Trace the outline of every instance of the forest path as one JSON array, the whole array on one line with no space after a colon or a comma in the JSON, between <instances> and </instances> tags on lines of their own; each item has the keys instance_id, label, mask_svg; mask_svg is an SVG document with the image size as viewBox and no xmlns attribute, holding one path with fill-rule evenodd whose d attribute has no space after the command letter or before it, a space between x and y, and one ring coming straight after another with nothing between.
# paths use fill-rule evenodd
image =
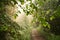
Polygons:
<instances>
[{"instance_id":1,"label":"forest path","mask_svg":"<svg viewBox=\"0 0 60 40\"><path fill-rule=\"evenodd\" d=\"M32 40L46 40L45 37L38 32L37 29L32 29L32 33L31 31L32 35Z\"/></svg>"}]
</instances>

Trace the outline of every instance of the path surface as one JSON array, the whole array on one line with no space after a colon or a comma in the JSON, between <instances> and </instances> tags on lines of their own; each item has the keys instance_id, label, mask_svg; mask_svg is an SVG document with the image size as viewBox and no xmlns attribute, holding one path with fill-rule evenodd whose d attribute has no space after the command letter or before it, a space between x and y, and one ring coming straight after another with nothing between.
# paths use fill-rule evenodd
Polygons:
<instances>
[{"instance_id":1,"label":"path surface","mask_svg":"<svg viewBox=\"0 0 60 40\"><path fill-rule=\"evenodd\" d=\"M45 40L45 37L40 34L36 29L33 29L32 32L32 40Z\"/></svg>"}]
</instances>

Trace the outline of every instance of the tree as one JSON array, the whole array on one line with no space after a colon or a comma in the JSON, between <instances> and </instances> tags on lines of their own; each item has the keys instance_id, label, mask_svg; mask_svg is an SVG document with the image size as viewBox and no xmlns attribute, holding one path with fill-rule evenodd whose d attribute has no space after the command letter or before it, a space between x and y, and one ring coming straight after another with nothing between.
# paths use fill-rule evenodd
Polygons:
<instances>
[{"instance_id":1,"label":"tree","mask_svg":"<svg viewBox=\"0 0 60 40\"><path fill-rule=\"evenodd\" d=\"M19 34L20 35L18 32L18 31L20 27L17 23L10 19L12 18L8 17L10 16L6 14L8 14L5 7L8 5L9 6L13 7L10 0L1 0L0 3L0 33L1 37L0 35L0 40L20 40L15 38L18 38L17 34L18 35ZM11 11L12 11L12 10L11 9ZM3 36L4 36L4 37L3 38Z\"/></svg>"}]
</instances>

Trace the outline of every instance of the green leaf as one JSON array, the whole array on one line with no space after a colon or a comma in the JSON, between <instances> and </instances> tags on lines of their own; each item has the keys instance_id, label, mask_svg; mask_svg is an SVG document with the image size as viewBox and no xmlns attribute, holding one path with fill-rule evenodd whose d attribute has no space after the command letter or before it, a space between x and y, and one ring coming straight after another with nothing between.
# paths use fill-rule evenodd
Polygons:
<instances>
[{"instance_id":1,"label":"green leaf","mask_svg":"<svg viewBox=\"0 0 60 40\"><path fill-rule=\"evenodd\" d=\"M22 3L20 4L24 4L24 0L18 0Z\"/></svg>"},{"instance_id":2,"label":"green leaf","mask_svg":"<svg viewBox=\"0 0 60 40\"><path fill-rule=\"evenodd\" d=\"M52 20L56 17L52 16L51 15L50 20Z\"/></svg>"},{"instance_id":3,"label":"green leaf","mask_svg":"<svg viewBox=\"0 0 60 40\"><path fill-rule=\"evenodd\" d=\"M16 13L14 16L15 20L18 15Z\"/></svg>"}]
</instances>

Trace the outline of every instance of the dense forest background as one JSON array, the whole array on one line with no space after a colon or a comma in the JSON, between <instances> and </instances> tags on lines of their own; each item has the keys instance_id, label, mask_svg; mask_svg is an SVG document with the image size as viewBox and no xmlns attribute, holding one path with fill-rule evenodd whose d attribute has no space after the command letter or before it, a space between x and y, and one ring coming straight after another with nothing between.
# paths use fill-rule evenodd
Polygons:
<instances>
[{"instance_id":1,"label":"dense forest background","mask_svg":"<svg viewBox=\"0 0 60 40\"><path fill-rule=\"evenodd\" d=\"M32 29L37 29L42 36L43 34L46 38L46 40L60 40L60 0L0 0L0 40L31 40L31 33Z\"/></svg>"}]
</instances>

